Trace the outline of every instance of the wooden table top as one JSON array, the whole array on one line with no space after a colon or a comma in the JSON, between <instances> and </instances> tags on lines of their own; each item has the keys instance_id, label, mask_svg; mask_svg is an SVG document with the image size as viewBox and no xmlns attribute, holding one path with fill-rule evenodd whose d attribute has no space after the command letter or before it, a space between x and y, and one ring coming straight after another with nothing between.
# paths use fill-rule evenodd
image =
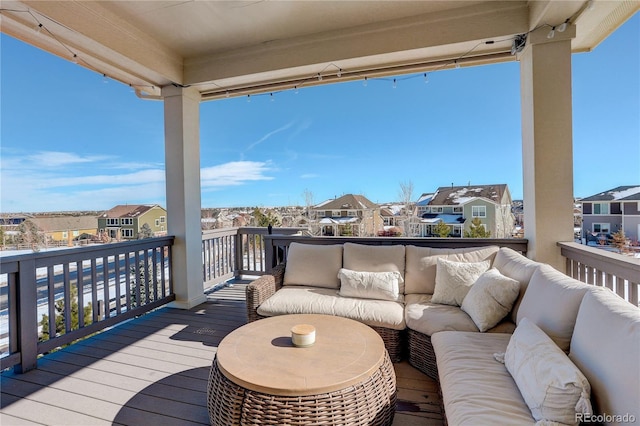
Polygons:
<instances>
[{"instance_id":1,"label":"wooden table top","mask_svg":"<svg viewBox=\"0 0 640 426\"><path fill-rule=\"evenodd\" d=\"M273 395L288 396L302 396L326 393L342 389L362 381L368 377L382 365L385 354L385 348L381 337L371 328L354 320L329 315L281 315L252 322L241 327L232 332L223 339L218 348L216 357L219 369L228 379L245 388L255 391ZM300 324L310 324L316 328L316 340L313 346L303 348L293 346L291 339L291 327Z\"/></svg>"}]
</instances>

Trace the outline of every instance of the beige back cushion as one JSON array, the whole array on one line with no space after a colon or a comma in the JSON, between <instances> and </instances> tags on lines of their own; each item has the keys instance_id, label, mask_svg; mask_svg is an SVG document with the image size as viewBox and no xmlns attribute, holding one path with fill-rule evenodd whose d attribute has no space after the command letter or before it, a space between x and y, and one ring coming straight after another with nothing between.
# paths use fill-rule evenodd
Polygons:
<instances>
[{"instance_id":1,"label":"beige back cushion","mask_svg":"<svg viewBox=\"0 0 640 426\"><path fill-rule=\"evenodd\" d=\"M287 254L286 266L283 285L303 285L338 289L341 285L337 274L342 267L342 262L343 250L342 245L323 245L303 244L294 242L290 244Z\"/></svg>"},{"instance_id":2,"label":"beige back cushion","mask_svg":"<svg viewBox=\"0 0 640 426\"><path fill-rule=\"evenodd\" d=\"M634 416L636 420L640 419L640 309L625 301L605 288L591 287L583 299L579 309L571 342L569 357L588 379L592 389L592 400L596 413ZM626 423L623 419L620 423Z\"/></svg>"},{"instance_id":3,"label":"beige back cushion","mask_svg":"<svg viewBox=\"0 0 640 426\"><path fill-rule=\"evenodd\" d=\"M534 271L517 313L517 324L526 317L546 333L563 351L568 352L573 331L579 307L583 297L589 286L558 271L549 265L543 263Z\"/></svg>"},{"instance_id":4,"label":"beige back cushion","mask_svg":"<svg viewBox=\"0 0 640 426\"><path fill-rule=\"evenodd\" d=\"M431 248L427 247L420 247L408 245L406 249L405 293L406 294L433 294L435 287L437 260L439 257L450 261L459 262L481 262L487 260L493 263L494 258L499 249L497 246L493 246L478 248L444 249Z\"/></svg>"},{"instance_id":5,"label":"beige back cushion","mask_svg":"<svg viewBox=\"0 0 640 426\"><path fill-rule=\"evenodd\" d=\"M358 244L352 243L344 243L343 267L354 271L375 272L387 272L398 271L404 279L405 263L405 247L402 245L380 246ZM400 294L404 294L404 283L400 281L399 288Z\"/></svg>"},{"instance_id":6,"label":"beige back cushion","mask_svg":"<svg viewBox=\"0 0 640 426\"><path fill-rule=\"evenodd\" d=\"M501 275L517 280L520 284L520 288L519 295L515 302L511 311L511 320L516 323L517 312L530 280L535 270L540 264L509 248L502 247L496 255L493 266L500 271Z\"/></svg>"}]
</instances>

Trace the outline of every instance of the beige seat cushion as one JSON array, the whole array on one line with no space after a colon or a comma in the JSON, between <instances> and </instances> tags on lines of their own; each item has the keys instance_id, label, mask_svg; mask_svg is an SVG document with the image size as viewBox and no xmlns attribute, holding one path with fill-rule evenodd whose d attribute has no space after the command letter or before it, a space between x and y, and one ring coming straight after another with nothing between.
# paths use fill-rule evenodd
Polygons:
<instances>
[{"instance_id":1,"label":"beige seat cushion","mask_svg":"<svg viewBox=\"0 0 640 426\"><path fill-rule=\"evenodd\" d=\"M404 319L404 303L382 300L352 298L339 296L335 289L304 286L288 286L282 288L260 305L257 311L260 316L273 316L287 314L327 314L356 320L368 325L400 330L406 327Z\"/></svg>"},{"instance_id":2,"label":"beige seat cushion","mask_svg":"<svg viewBox=\"0 0 640 426\"><path fill-rule=\"evenodd\" d=\"M583 299L579 309L571 342L570 358L588 379L592 389L592 402L596 413L603 413L635 416L636 421L640 421L640 309L625 301L605 288L591 287Z\"/></svg>"},{"instance_id":3,"label":"beige seat cushion","mask_svg":"<svg viewBox=\"0 0 640 426\"><path fill-rule=\"evenodd\" d=\"M342 267L343 245L321 245L303 244L294 242L290 244L288 251L283 285L305 285L329 288L338 289L340 284L338 277L338 272Z\"/></svg>"},{"instance_id":4,"label":"beige seat cushion","mask_svg":"<svg viewBox=\"0 0 640 426\"><path fill-rule=\"evenodd\" d=\"M546 333L563 351L568 352L578 310L583 297L589 286L566 275L545 264L538 267L533 274L517 313L517 324L526 317Z\"/></svg>"},{"instance_id":5,"label":"beige seat cushion","mask_svg":"<svg viewBox=\"0 0 640 426\"><path fill-rule=\"evenodd\" d=\"M399 271L404 280L405 262L405 246L401 245L385 246L372 246L360 244L349 243L345 243L344 248L343 267L354 271L373 272L382 272ZM400 282L399 293L405 293L404 288L404 282Z\"/></svg>"},{"instance_id":6,"label":"beige seat cushion","mask_svg":"<svg viewBox=\"0 0 640 426\"><path fill-rule=\"evenodd\" d=\"M505 352L511 336L510 334L461 332L443 331L432 336L431 341L436 355L439 378L448 425L533 425L535 422L514 381L504 365L494 360L493 354Z\"/></svg>"},{"instance_id":7,"label":"beige seat cushion","mask_svg":"<svg viewBox=\"0 0 640 426\"><path fill-rule=\"evenodd\" d=\"M405 296L405 321L408 328L426 335L431 336L435 333L442 331L462 331L479 332L479 330L469 315L468 315L458 307L454 306L431 303L431 295L425 295L409 294ZM487 331L493 333L512 333L515 328L515 324L506 319Z\"/></svg>"},{"instance_id":8,"label":"beige seat cushion","mask_svg":"<svg viewBox=\"0 0 640 426\"><path fill-rule=\"evenodd\" d=\"M493 262L495 256L499 248L495 246L476 248L448 249L440 249L407 245L406 250L405 293L406 294L433 294L435 287L437 260L439 258L457 262L479 262L487 260Z\"/></svg>"},{"instance_id":9,"label":"beige seat cushion","mask_svg":"<svg viewBox=\"0 0 640 426\"><path fill-rule=\"evenodd\" d=\"M493 266L500 271L503 275L516 280L520 283L520 290L519 295L515 302L511 311L511 320L515 323L517 316L517 311L530 280L535 270L540 264L511 249L503 246L497 253L494 260Z\"/></svg>"}]
</instances>

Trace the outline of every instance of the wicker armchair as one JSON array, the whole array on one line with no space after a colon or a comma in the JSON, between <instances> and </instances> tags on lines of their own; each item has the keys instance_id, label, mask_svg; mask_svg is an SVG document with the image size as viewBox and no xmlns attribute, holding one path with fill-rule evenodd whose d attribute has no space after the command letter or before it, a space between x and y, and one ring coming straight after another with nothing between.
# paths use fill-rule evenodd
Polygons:
<instances>
[{"instance_id":1,"label":"wicker armchair","mask_svg":"<svg viewBox=\"0 0 640 426\"><path fill-rule=\"evenodd\" d=\"M266 300L282 287L286 264L282 263L273 268L271 274L264 275L257 279L247 286L246 291L246 300L248 321L250 322L265 318L257 313L258 307ZM405 331L379 327L371 326L382 338L392 362L399 362L403 359L404 351Z\"/></svg>"}]
</instances>

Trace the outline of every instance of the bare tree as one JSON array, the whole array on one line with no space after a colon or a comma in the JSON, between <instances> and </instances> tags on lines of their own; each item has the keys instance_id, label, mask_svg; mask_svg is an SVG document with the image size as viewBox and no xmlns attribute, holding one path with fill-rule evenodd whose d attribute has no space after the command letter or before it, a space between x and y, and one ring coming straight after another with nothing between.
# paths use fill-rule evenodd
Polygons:
<instances>
[{"instance_id":1,"label":"bare tree","mask_svg":"<svg viewBox=\"0 0 640 426\"><path fill-rule=\"evenodd\" d=\"M317 222L316 212L313 208L314 204L314 196L313 192L306 188L303 192L303 196L305 204L305 210L307 218L307 222L308 230L311 235L320 235L320 230L321 228Z\"/></svg>"},{"instance_id":2,"label":"bare tree","mask_svg":"<svg viewBox=\"0 0 640 426\"><path fill-rule=\"evenodd\" d=\"M404 213L402 216L406 219L402 221L403 225L403 232L406 237L411 237L413 233L411 227L404 225L409 222L408 220L413 214L413 198L414 186L412 181L408 181L406 182L400 182L400 188L399 193L400 201L404 207Z\"/></svg>"}]
</instances>

